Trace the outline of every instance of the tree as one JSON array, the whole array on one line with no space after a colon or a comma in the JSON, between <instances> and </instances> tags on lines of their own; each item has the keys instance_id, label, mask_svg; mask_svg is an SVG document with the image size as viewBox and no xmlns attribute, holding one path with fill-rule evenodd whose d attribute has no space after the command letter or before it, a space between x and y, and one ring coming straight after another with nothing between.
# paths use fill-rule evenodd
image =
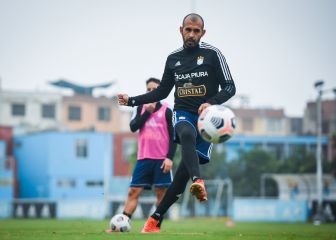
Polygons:
<instances>
[{"instance_id":1,"label":"tree","mask_svg":"<svg viewBox=\"0 0 336 240\"><path fill-rule=\"evenodd\" d=\"M200 166L203 179L211 179L220 178L224 179L228 177L226 163L226 155L225 151L222 146L216 145L215 145L212 151L211 160L209 163Z\"/></svg>"},{"instance_id":2,"label":"tree","mask_svg":"<svg viewBox=\"0 0 336 240\"><path fill-rule=\"evenodd\" d=\"M268 152L258 148L257 148L247 152L241 151L240 158L229 163L227 163L227 171L230 178L232 179L234 187L234 196L260 196L260 176L264 173L276 172L277 166L277 161L274 156Z\"/></svg>"}]
</instances>

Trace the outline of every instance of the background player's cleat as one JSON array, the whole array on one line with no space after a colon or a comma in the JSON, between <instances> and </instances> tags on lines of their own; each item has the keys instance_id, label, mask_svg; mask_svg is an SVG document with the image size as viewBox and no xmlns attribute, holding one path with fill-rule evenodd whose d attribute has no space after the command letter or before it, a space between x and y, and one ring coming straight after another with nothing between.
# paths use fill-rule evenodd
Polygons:
<instances>
[{"instance_id":1,"label":"background player's cleat","mask_svg":"<svg viewBox=\"0 0 336 240\"><path fill-rule=\"evenodd\" d=\"M199 179L195 181L195 182L191 184L190 188L190 192L201 202L206 201L208 200L206 191L204 181L201 179Z\"/></svg>"},{"instance_id":2,"label":"background player's cleat","mask_svg":"<svg viewBox=\"0 0 336 240\"><path fill-rule=\"evenodd\" d=\"M146 222L141 232L142 233L158 233L160 232L160 228L157 226L159 222L159 221L154 219L154 218L150 216Z\"/></svg>"}]
</instances>

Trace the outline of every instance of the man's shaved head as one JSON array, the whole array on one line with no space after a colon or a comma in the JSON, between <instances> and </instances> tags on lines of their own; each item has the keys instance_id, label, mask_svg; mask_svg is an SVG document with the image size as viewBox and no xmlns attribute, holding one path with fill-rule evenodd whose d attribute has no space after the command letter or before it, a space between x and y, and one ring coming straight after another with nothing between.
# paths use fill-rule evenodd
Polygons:
<instances>
[{"instance_id":1,"label":"man's shaved head","mask_svg":"<svg viewBox=\"0 0 336 240\"><path fill-rule=\"evenodd\" d=\"M192 48L196 47L199 43L201 38L202 38L206 31L204 28L204 23L203 18L199 15L195 13L191 13L187 15L186 15L183 20L182 25L180 28L180 32L182 36L185 48Z\"/></svg>"},{"instance_id":2,"label":"man's shaved head","mask_svg":"<svg viewBox=\"0 0 336 240\"><path fill-rule=\"evenodd\" d=\"M198 14L194 13L189 13L191 14L186 15L183 20L182 24L182 28L185 24L186 20L191 20L193 22L197 22L199 19L202 23L202 28L204 28L204 21L202 17Z\"/></svg>"}]
</instances>

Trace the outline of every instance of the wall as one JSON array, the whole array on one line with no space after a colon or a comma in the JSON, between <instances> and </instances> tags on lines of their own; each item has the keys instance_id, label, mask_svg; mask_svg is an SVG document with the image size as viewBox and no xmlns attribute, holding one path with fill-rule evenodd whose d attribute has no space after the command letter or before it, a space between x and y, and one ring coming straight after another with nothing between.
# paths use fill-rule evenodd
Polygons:
<instances>
[{"instance_id":1,"label":"wall","mask_svg":"<svg viewBox=\"0 0 336 240\"><path fill-rule=\"evenodd\" d=\"M137 139L137 134L133 133L122 133L120 134L115 134L114 143L115 148L114 155L114 167L113 176L130 176L131 174L132 168L132 157L136 158L137 146L136 147Z\"/></svg>"},{"instance_id":2,"label":"wall","mask_svg":"<svg viewBox=\"0 0 336 240\"><path fill-rule=\"evenodd\" d=\"M6 150L6 154L8 155L12 155L13 153L13 138L12 140L13 134L12 127L6 126L1 126L0 124L0 139L5 141L7 146Z\"/></svg>"},{"instance_id":3,"label":"wall","mask_svg":"<svg viewBox=\"0 0 336 240\"><path fill-rule=\"evenodd\" d=\"M112 169L112 135L108 133L86 132L80 132L76 133L72 132L66 133L51 133L49 136L49 148L48 157L50 164L48 170L51 177L49 186L51 198L66 198L93 197L100 198L104 197L104 184L111 175ZM87 157L84 158L76 156L76 141L87 141ZM59 183L63 181L72 181L73 186L65 186ZM60 146L63 151L58 151Z\"/></svg>"},{"instance_id":4,"label":"wall","mask_svg":"<svg viewBox=\"0 0 336 240\"><path fill-rule=\"evenodd\" d=\"M265 222L306 222L308 218L308 205L306 201L288 201L272 199L249 199L235 198L233 204L233 219L236 221L242 221Z\"/></svg>"},{"instance_id":5,"label":"wall","mask_svg":"<svg viewBox=\"0 0 336 240\"><path fill-rule=\"evenodd\" d=\"M49 133L40 133L38 134L33 134L14 138L14 142L15 146L14 151L15 158L17 159L18 165L18 173L19 195L20 198L42 198L49 197L48 184L49 180L48 167L48 147L49 143L47 137Z\"/></svg>"}]
</instances>

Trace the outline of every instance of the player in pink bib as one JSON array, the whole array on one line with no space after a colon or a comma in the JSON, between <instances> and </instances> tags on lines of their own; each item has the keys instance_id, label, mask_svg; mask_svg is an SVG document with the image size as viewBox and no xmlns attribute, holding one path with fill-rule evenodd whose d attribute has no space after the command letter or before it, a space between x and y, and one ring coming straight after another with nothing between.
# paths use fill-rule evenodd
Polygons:
<instances>
[{"instance_id":1,"label":"player in pink bib","mask_svg":"<svg viewBox=\"0 0 336 240\"><path fill-rule=\"evenodd\" d=\"M128 197L124 209L123 214L124 214L131 218L137 206L140 195L144 189L150 189L154 186L157 199L157 205L160 203L167 189L170 185L172 181L172 174L171 170L173 164L172 160L176 149L176 143L174 143L174 133L172 119L172 111L166 103L158 102L139 106L134 113L130 123L130 127L132 132L139 130L138 143L138 148L137 161L132 176L132 178L128 193ZM153 78L146 80L147 92L154 90L160 85L160 80ZM156 229L159 233L162 220L160 221Z\"/></svg>"}]
</instances>

